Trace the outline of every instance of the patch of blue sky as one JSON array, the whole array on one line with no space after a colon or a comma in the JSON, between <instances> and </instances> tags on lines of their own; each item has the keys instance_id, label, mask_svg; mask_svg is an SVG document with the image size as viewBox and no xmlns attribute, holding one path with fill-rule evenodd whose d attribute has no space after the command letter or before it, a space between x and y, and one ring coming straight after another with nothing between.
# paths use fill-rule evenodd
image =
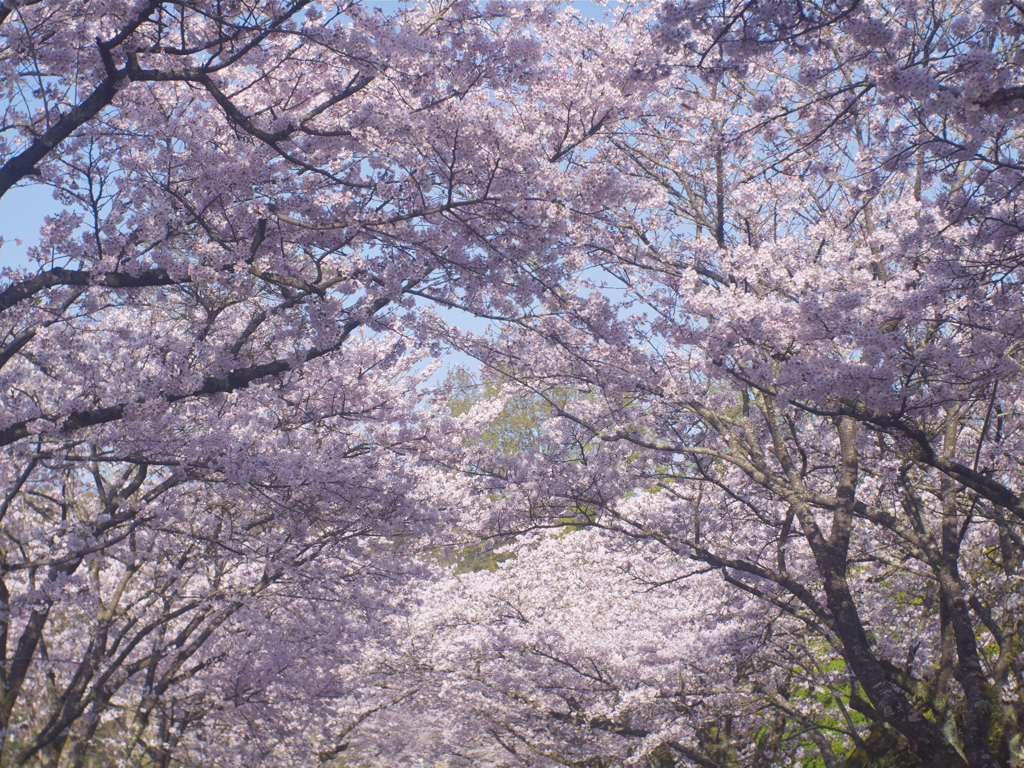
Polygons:
<instances>
[{"instance_id":1,"label":"patch of blue sky","mask_svg":"<svg viewBox=\"0 0 1024 768\"><path fill-rule=\"evenodd\" d=\"M15 187L8 191L0 202L0 237L2 241L0 248L0 268L26 268L30 266L29 249L39 243L41 229L47 216L56 216L63 208L53 197L53 190L48 186L39 183Z\"/></svg>"}]
</instances>

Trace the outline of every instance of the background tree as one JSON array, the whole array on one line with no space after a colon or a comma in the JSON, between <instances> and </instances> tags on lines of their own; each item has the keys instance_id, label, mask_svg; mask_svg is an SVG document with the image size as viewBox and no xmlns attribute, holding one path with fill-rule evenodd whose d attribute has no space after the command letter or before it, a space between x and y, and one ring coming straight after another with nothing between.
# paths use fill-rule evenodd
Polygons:
<instances>
[{"instance_id":1,"label":"background tree","mask_svg":"<svg viewBox=\"0 0 1024 768\"><path fill-rule=\"evenodd\" d=\"M837 661L827 650L802 648L800 624L780 610L767 625L759 602L750 595L724 589L717 574L650 542L633 542L592 528L519 539L515 556L498 567L435 580L425 585L409 614L389 620L394 635L379 634L364 650L364 691L406 691L405 698L360 723L350 742L354 755L377 756L384 763L416 759L495 765L576 766L640 765L765 766L806 759L805 765L840 765L833 749L849 751L856 726L840 722L842 713L832 700L832 682L808 666ZM768 679L787 692L786 698L765 688ZM812 725L828 723L833 727L826 737Z\"/></svg>"}]
</instances>

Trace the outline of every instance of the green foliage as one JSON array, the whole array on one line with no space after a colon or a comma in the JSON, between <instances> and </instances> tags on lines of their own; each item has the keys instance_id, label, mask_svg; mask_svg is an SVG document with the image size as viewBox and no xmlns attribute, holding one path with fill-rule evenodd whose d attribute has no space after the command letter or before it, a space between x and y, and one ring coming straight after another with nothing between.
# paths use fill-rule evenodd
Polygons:
<instances>
[{"instance_id":1,"label":"green foliage","mask_svg":"<svg viewBox=\"0 0 1024 768\"><path fill-rule=\"evenodd\" d=\"M480 440L483 445L498 452L510 455L536 450L545 422L556 414L558 410L567 404L569 397L568 389L554 388L543 393L524 394L520 392L511 396L500 413L483 432ZM461 367L449 373L444 386L449 393L448 406L453 416L465 415L475 404L499 395L502 385L512 380L500 371L484 371L478 379Z\"/></svg>"},{"instance_id":2,"label":"green foliage","mask_svg":"<svg viewBox=\"0 0 1024 768\"><path fill-rule=\"evenodd\" d=\"M481 543L476 545L467 546L460 552L455 561L454 572L460 574L484 570L493 571L498 570L499 564L516 556L510 552L496 551L488 547L486 543Z\"/></svg>"}]
</instances>

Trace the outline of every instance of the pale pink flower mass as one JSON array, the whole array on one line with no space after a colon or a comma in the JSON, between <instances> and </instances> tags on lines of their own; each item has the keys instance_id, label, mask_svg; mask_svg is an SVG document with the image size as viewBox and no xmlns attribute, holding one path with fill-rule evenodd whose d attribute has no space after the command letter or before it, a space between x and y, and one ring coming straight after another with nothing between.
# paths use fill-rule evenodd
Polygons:
<instances>
[{"instance_id":1,"label":"pale pink flower mass","mask_svg":"<svg viewBox=\"0 0 1024 768\"><path fill-rule=\"evenodd\" d=\"M991 0L771 2L307 2L303 0L72 0L0 4L0 235L16 241L21 194L51 189L54 203L25 262L0 274L0 766L319 766L323 765L674 766L896 765L1008 768L1024 763L1024 670L1019 647L1024 554L1022 246L1024 13L1018 3Z\"/></svg>"}]
</instances>

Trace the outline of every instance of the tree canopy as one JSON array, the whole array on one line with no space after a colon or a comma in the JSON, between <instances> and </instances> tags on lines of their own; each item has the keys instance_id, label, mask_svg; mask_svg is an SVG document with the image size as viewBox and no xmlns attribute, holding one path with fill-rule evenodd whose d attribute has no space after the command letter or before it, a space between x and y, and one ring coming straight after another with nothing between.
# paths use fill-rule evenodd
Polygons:
<instances>
[{"instance_id":1,"label":"tree canopy","mask_svg":"<svg viewBox=\"0 0 1024 768\"><path fill-rule=\"evenodd\" d=\"M13 0L0 5L0 199L17 186L48 185L60 205L25 265L0 274L0 766L290 766L435 763L523 766L930 766L1010 768L1024 764L1022 247L1024 7L1014 0L945 1L574 3L441 0L378 9L361 2L237 0ZM479 362L480 372L442 379L437 368L454 351Z\"/></svg>"}]
</instances>

